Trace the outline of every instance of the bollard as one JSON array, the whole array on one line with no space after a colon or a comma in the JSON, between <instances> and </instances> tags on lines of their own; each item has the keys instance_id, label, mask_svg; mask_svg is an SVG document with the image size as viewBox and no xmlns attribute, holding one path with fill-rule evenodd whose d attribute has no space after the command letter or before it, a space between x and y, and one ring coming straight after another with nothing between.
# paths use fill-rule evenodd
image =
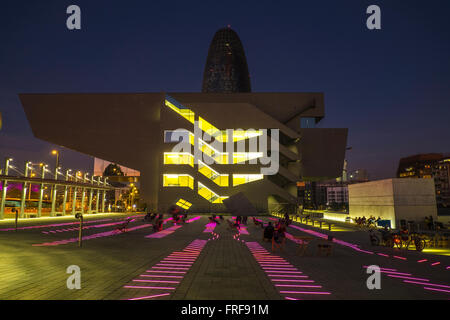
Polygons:
<instances>
[{"instance_id":1,"label":"bollard","mask_svg":"<svg viewBox=\"0 0 450 320\"><path fill-rule=\"evenodd\" d=\"M18 224L18 217L19 211L17 209L13 209L15 210L15 232L17 232Z\"/></svg>"},{"instance_id":2,"label":"bollard","mask_svg":"<svg viewBox=\"0 0 450 320\"><path fill-rule=\"evenodd\" d=\"M76 218L80 220L79 229L79 242L78 240L79 247L82 247L82 237L83 221L83 215L81 213L77 213L75 216Z\"/></svg>"}]
</instances>

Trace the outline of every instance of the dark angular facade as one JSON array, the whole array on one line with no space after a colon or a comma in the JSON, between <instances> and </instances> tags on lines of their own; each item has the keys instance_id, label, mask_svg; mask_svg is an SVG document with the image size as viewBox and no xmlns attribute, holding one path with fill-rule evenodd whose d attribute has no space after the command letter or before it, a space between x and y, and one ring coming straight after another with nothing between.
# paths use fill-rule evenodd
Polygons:
<instances>
[{"instance_id":1,"label":"dark angular facade","mask_svg":"<svg viewBox=\"0 0 450 320\"><path fill-rule=\"evenodd\" d=\"M244 50L241 42L236 32L229 27L227 28L219 29L215 34L210 46L204 72L202 90L205 93L223 93L246 92L251 92L250 78Z\"/></svg>"}]
</instances>

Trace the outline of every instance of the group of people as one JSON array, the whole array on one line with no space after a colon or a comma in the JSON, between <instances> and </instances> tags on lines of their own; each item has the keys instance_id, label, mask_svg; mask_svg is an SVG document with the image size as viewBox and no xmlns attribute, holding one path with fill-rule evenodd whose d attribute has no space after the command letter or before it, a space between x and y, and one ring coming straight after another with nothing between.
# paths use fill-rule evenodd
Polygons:
<instances>
[{"instance_id":1,"label":"group of people","mask_svg":"<svg viewBox=\"0 0 450 320\"><path fill-rule=\"evenodd\" d=\"M158 232L156 231L161 231L163 227L162 228L164 217L164 215L163 214L151 213L149 211L146 215L145 214L144 221L148 222L152 222L153 226L153 231Z\"/></svg>"},{"instance_id":2,"label":"group of people","mask_svg":"<svg viewBox=\"0 0 450 320\"><path fill-rule=\"evenodd\" d=\"M271 221L268 224L264 229L263 236L263 241L272 241L272 249L274 252L275 248L275 247L279 247L282 251L284 246L286 238L286 229L288 225L289 221L289 219L284 218L286 219L279 219L277 223L273 226Z\"/></svg>"},{"instance_id":3,"label":"group of people","mask_svg":"<svg viewBox=\"0 0 450 320\"><path fill-rule=\"evenodd\" d=\"M356 217L354 220L357 225L362 227L365 226L369 226L373 225L376 226L377 224L381 219L380 217L376 218L375 217L371 215L367 220L365 216L361 217Z\"/></svg>"}]
</instances>

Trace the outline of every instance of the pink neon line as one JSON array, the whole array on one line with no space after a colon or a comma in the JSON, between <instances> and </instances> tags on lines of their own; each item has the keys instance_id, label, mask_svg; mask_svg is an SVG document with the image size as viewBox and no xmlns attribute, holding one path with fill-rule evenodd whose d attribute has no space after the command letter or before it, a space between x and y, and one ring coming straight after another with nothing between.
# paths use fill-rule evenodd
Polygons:
<instances>
[{"instance_id":1,"label":"pink neon line","mask_svg":"<svg viewBox=\"0 0 450 320\"><path fill-rule=\"evenodd\" d=\"M380 270L391 271L397 271L397 269L384 268L380 268ZM368 266L363 266L363 268L368 268Z\"/></svg>"},{"instance_id":2,"label":"pink neon line","mask_svg":"<svg viewBox=\"0 0 450 320\"><path fill-rule=\"evenodd\" d=\"M187 272L185 271L165 271L149 270L145 271L147 272L151 272L160 273L164 272L165 273L171 273L184 274Z\"/></svg>"},{"instance_id":3,"label":"pink neon line","mask_svg":"<svg viewBox=\"0 0 450 320\"><path fill-rule=\"evenodd\" d=\"M288 271L295 271L299 269L293 268L262 268L262 269L267 272L271 272Z\"/></svg>"},{"instance_id":4,"label":"pink neon line","mask_svg":"<svg viewBox=\"0 0 450 320\"><path fill-rule=\"evenodd\" d=\"M295 294L313 294L328 295L332 293L328 292L322 292L306 291L280 291L280 293Z\"/></svg>"},{"instance_id":5,"label":"pink neon line","mask_svg":"<svg viewBox=\"0 0 450 320\"><path fill-rule=\"evenodd\" d=\"M166 278L183 278L183 276L179 276L167 275L149 275L143 274L139 276L142 277L149 277Z\"/></svg>"},{"instance_id":6,"label":"pink neon line","mask_svg":"<svg viewBox=\"0 0 450 320\"><path fill-rule=\"evenodd\" d=\"M389 255L382 253L377 253L378 255L386 257L389 257Z\"/></svg>"},{"instance_id":7,"label":"pink neon line","mask_svg":"<svg viewBox=\"0 0 450 320\"><path fill-rule=\"evenodd\" d=\"M416 262L420 263L428 261L428 259L421 259L423 260L419 260Z\"/></svg>"},{"instance_id":8,"label":"pink neon line","mask_svg":"<svg viewBox=\"0 0 450 320\"><path fill-rule=\"evenodd\" d=\"M156 266L167 267L185 267L189 268L188 267L192 266L192 264L169 264L161 263L157 263ZM185 268L183 268L185 269L187 269Z\"/></svg>"},{"instance_id":9,"label":"pink neon line","mask_svg":"<svg viewBox=\"0 0 450 320\"><path fill-rule=\"evenodd\" d=\"M301 275L288 275L272 274L268 274L269 277L286 277L301 278L308 278L308 276L303 275L299 276Z\"/></svg>"},{"instance_id":10,"label":"pink neon line","mask_svg":"<svg viewBox=\"0 0 450 320\"><path fill-rule=\"evenodd\" d=\"M294 282L311 283L315 281L313 280L299 280L293 279L295 280L289 279L271 279L271 281L276 282L274 281L281 282Z\"/></svg>"},{"instance_id":11,"label":"pink neon line","mask_svg":"<svg viewBox=\"0 0 450 320\"><path fill-rule=\"evenodd\" d=\"M160 287L138 286L134 286L126 285L128 286L124 286L124 288L128 288L143 289L159 289L170 290L174 290L177 288L173 287Z\"/></svg>"},{"instance_id":12,"label":"pink neon line","mask_svg":"<svg viewBox=\"0 0 450 320\"><path fill-rule=\"evenodd\" d=\"M439 289L435 288L424 287L424 289L429 290L443 292L450 293L450 290Z\"/></svg>"},{"instance_id":13,"label":"pink neon line","mask_svg":"<svg viewBox=\"0 0 450 320\"><path fill-rule=\"evenodd\" d=\"M164 293L162 294L154 295L141 297L128 299L129 300L137 300L148 299L164 296L170 295L170 293Z\"/></svg>"},{"instance_id":14,"label":"pink neon line","mask_svg":"<svg viewBox=\"0 0 450 320\"><path fill-rule=\"evenodd\" d=\"M396 275L411 276L413 275L409 273L394 272L390 271L380 270L381 273L384 273Z\"/></svg>"},{"instance_id":15,"label":"pink neon line","mask_svg":"<svg viewBox=\"0 0 450 320\"><path fill-rule=\"evenodd\" d=\"M392 256L395 258L403 260L407 260L407 258L398 256Z\"/></svg>"},{"instance_id":16,"label":"pink neon line","mask_svg":"<svg viewBox=\"0 0 450 320\"><path fill-rule=\"evenodd\" d=\"M418 278L404 276L394 275L390 275L388 274L389 277L399 278L413 280L425 281L429 281L428 279Z\"/></svg>"},{"instance_id":17,"label":"pink neon line","mask_svg":"<svg viewBox=\"0 0 450 320\"><path fill-rule=\"evenodd\" d=\"M432 263L431 266L438 265L442 262L434 262L436 263Z\"/></svg>"},{"instance_id":18,"label":"pink neon line","mask_svg":"<svg viewBox=\"0 0 450 320\"><path fill-rule=\"evenodd\" d=\"M322 288L322 286L318 285L289 285L279 284L275 284L276 287L295 287L312 288Z\"/></svg>"},{"instance_id":19,"label":"pink neon line","mask_svg":"<svg viewBox=\"0 0 450 320\"><path fill-rule=\"evenodd\" d=\"M431 286L436 286L446 288L450 288L450 286L437 284L428 283L420 282L405 280L404 281L404 282L409 283L424 285Z\"/></svg>"},{"instance_id":20,"label":"pink neon line","mask_svg":"<svg viewBox=\"0 0 450 320\"><path fill-rule=\"evenodd\" d=\"M295 274L302 274L302 272L298 271L279 271L271 270L267 270L267 272L274 273L280 273Z\"/></svg>"},{"instance_id":21,"label":"pink neon line","mask_svg":"<svg viewBox=\"0 0 450 320\"><path fill-rule=\"evenodd\" d=\"M152 267L152 269L156 269L171 270L189 270L189 268L180 268L176 267L178 268L164 267Z\"/></svg>"},{"instance_id":22,"label":"pink neon line","mask_svg":"<svg viewBox=\"0 0 450 320\"><path fill-rule=\"evenodd\" d=\"M149 280L139 279L135 279L131 281L137 282L141 282L158 283L180 283L180 281L161 280Z\"/></svg>"},{"instance_id":23,"label":"pink neon line","mask_svg":"<svg viewBox=\"0 0 450 320\"><path fill-rule=\"evenodd\" d=\"M290 297L285 297L286 300L301 300L299 299L298 299Z\"/></svg>"}]
</instances>

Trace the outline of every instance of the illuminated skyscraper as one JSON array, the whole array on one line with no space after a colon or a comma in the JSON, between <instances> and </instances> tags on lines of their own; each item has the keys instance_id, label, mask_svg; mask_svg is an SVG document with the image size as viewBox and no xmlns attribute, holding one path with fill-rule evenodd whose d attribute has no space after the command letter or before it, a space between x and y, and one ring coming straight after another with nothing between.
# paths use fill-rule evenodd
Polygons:
<instances>
[{"instance_id":1,"label":"illuminated skyscraper","mask_svg":"<svg viewBox=\"0 0 450 320\"><path fill-rule=\"evenodd\" d=\"M236 32L229 27L225 28L219 29L215 34L210 46L204 72L202 90L205 93L211 92L216 93L251 92L250 78L246 58L242 44Z\"/></svg>"}]
</instances>

